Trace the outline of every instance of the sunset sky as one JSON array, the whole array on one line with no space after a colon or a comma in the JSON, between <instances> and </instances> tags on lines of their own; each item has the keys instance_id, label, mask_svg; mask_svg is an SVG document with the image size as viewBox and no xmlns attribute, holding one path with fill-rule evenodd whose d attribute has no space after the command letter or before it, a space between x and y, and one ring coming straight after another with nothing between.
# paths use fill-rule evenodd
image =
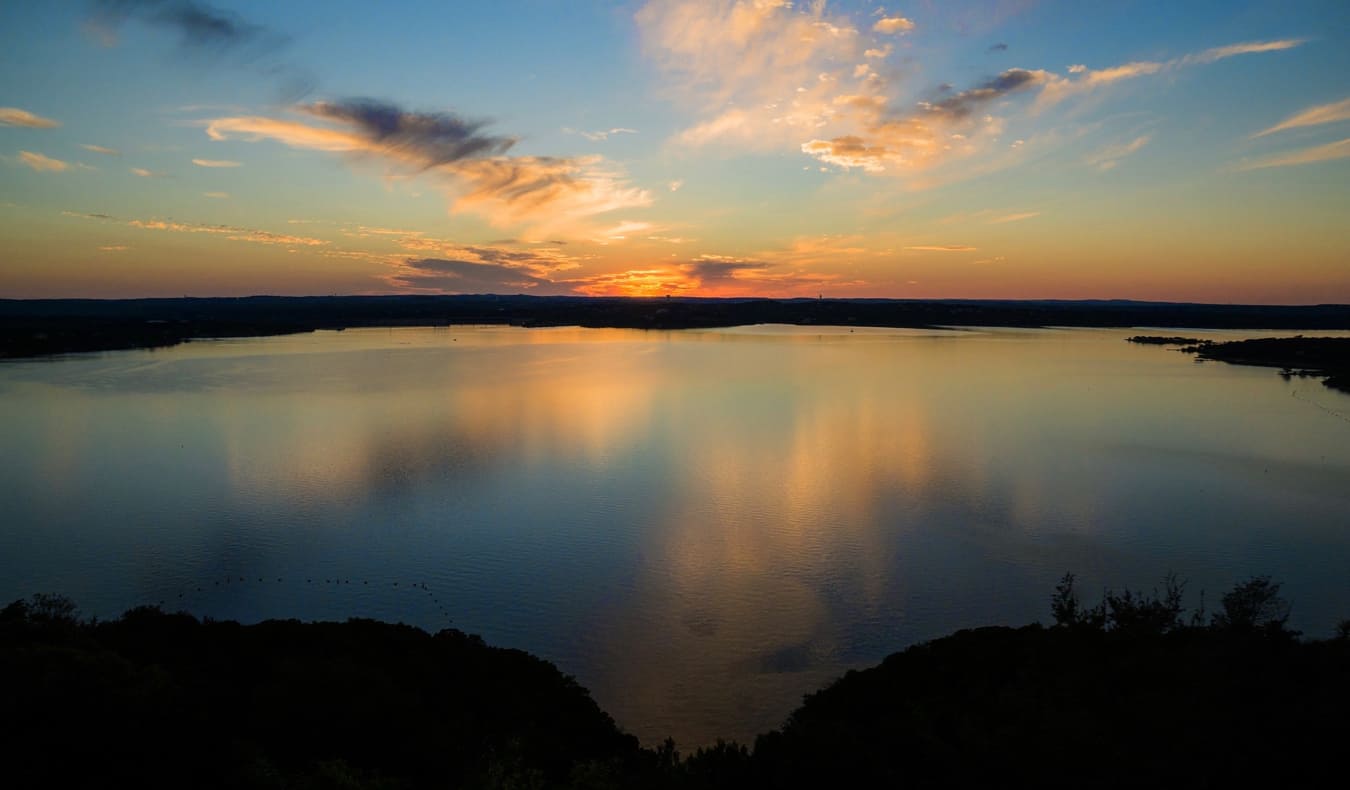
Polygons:
<instances>
[{"instance_id":1,"label":"sunset sky","mask_svg":"<svg viewBox=\"0 0 1350 790\"><path fill-rule=\"evenodd\" d=\"M0 3L0 297L408 293L481 293L1133 299L1265 303L1350 303L1350 2L1036 2L1032 0L789 3L777 0L411 2L127 0Z\"/></svg>"}]
</instances>

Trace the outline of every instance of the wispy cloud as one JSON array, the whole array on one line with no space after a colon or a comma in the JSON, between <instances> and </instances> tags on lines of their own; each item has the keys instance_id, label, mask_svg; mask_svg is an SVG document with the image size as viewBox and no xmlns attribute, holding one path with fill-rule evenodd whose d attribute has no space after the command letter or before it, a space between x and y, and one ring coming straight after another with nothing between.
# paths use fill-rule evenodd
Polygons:
<instances>
[{"instance_id":1,"label":"wispy cloud","mask_svg":"<svg viewBox=\"0 0 1350 790\"><path fill-rule=\"evenodd\" d=\"M90 144L81 144L81 147L92 152L108 156L120 156L121 152L119 150L102 146Z\"/></svg>"},{"instance_id":2,"label":"wispy cloud","mask_svg":"<svg viewBox=\"0 0 1350 790\"><path fill-rule=\"evenodd\" d=\"M502 263L452 259L424 258L404 260L386 279L394 287L445 293L472 294L513 292L552 293L567 293L571 288L535 275L519 267Z\"/></svg>"},{"instance_id":3,"label":"wispy cloud","mask_svg":"<svg viewBox=\"0 0 1350 790\"><path fill-rule=\"evenodd\" d=\"M995 77L976 86L944 99L933 102L922 102L919 106L930 113L947 114L957 118L965 118L985 105L1011 94L1031 89L1045 84L1053 77L1046 71L1014 68L1005 71Z\"/></svg>"},{"instance_id":4,"label":"wispy cloud","mask_svg":"<svg viewBox=\"0 0 1350 790\"><path fill-rule=\"evenodd\" d=\"M130 19L173 30L178 34L184 47L207 47L217 49L227 49L255 44L266 32L263 27L246 21L236 14L189 0L95 0L93 22L109 33L115 33L116 28Z\"/></svg>"},{"instance_id":5,"label":"wispy cloud","mask_svg":"<svg viewBox=\"0 0 1350 790\"><path fill-rule=\"evenodd\" d=\"M53 128L61 126L61 122L36 115L23 109L12 107L0 107L0 126L36 128Z\"/></svg>"},{"instance_id":6,"label":"wispy cloud","mask_svg":"<svg viewBox=\"0 0 1350 790\"><path fill-rule=\"evenodd\" d=\"M1257 133L1252 137L1262 137L1281 131L1343 121L1350 120L1350 98L1336 102L1315 106L1298 113L1269 128Z\"/></svg>"},{"instance_id":7,"label":"wispy cloud","mask_svg":"<svg viewBox=\"0 0 1350 790\"><path fill-rule=\"evenodd\" d=\"M607 130L591 131L579 130L568 128L564 128L564 132L571 134L577 134L591 141L602 141L606 140L611 136L621 134L638 134L637 130L624 127L615 127Z\"/></svg>"},{"instance_id":8,"label":"wispy cloud","mask_svg":"<svg viewBox=\"0 0 1350 790\"><path fill-rule=\"evenodd\" d=\"M1078 95L1083 95L1112 84L1186 67L1209 64L1228 58L1242 55L1274 52L1292 49L1305 43L1306 39L1281 39L1268 41L1241 43L1217 47L1164 61L1138 61L1096 70L1078 63L1068 69L1071 77L1056 77L1046 83L1038 98L1037 106L1044 108Z\"/></svg>"},{"instance_id":9,"label":"wispy cloud","mask_svg":"<svg viewBox=\"0 0 1350 790\"><path fill-rule=\"evenodd\" d=\"M24 165L37 172L65 172L73 167L72 163L49 157L40 153L23 150L19 155L19 161Z\"/></svg>"},{"instance_id":10,"label":"wispy cloud","mask_svg":"<svg viewBox=\"0 0 1350 790\"><path fill-rule=\"evenodd\" d=\"M795 238L788 246L766 250L747 256L704 253L672 264L637 266L621 271L566 278L551 277L552 281L568 284L574 292L591 295L656 296L666 294L695 293L712 296L748 296L770 294L814 296L824 289L836 290L867 285L862 280L846 275L839 265L849 265L872 253L857 245L859 238L851 236L811 236Z\"/></svg>"},{"instance_id":11,"label":"wispy cloud","mask_svg":"<svg viewBox=\"0 0 1350 790\"><path fill-rule=\"evenodd\" d=\"M1282 39L1280 40L1245 42L1212 48L1196 54L1185 56L1179 60L1180 65L1206 64L1234 56L1280 51L1291 49L1306 43L1306 39Z\"/></svg>"},{"instance_id":12,"label":"wispy cloud","mask_svg":"<svg viewBox=\"0 0 1350 790\"><path fill-rule=\"evenodd\" d=\"M391 267L383 279L395 289L448 293L529 292L539 294L575 293L578 286L586 281L565 275L580 266L580 259L563 251L558 244L529 245L519 246L513 239L486 245L466 245L416 234L400 237L396 241L401 248L418 255L396 257L387 261Z\"/></svg>"},{"instance_id":13,"label":"wispy cloud","mask_svg":"<svg viewBox=\"0 0 1350 790\"><path fill-rule=\"evenodd\" d=\"M1335 160L1350 157L1350 137L1331 143L1290 152L1281 153L1242 163L1234 168L1239 171L1245 171L1268 168L1303 165Z\"/></svg>"},{"instance_id":14,"label":"wispy cloud","mask_svg":"<svg viewBox=\"0 0 1350 790\"><path fill-rule=\"evenodd\" d=\"M602 230L599 235L600 240L624 240L633 235L643 235L665 230L650 222L625 220L609 228Z\"/></svg>"},{"instance_id":15,"label":"wispy cloud","mask_svg":"<svg viewBox=\"0 0 1350 790\"><path fill-rule=\"evenodd\" d=\"M506 240L486 245L468 245L448 240L426 237L420 234L404 236L397 240L398 246L409 252L419 253L419 257L433 257L487 264L496 264L521 270L539 277L548 277L555 273L577 268L581 265L578 257L563 251L559 245L529 245L523 248L514 245L519 244L514 240Z\"/></svg>"},{"instance_id":16,"label":"wispy cloud","mask_svg":"<svg viewBox=\"0 0 1350 790\"><path fill-rule=\"evenodd\" d=\"M167 232L216 235L232 241L239 241L295 247L323 247L329 245L327 241L313 238L221 224L208 224L156 219L124 219L102 213L88 213L65 211L62 215L92 220L115 223L138 229Z\"/></svg>"},{"instance_id":17,"label":"wispy cloud","mask_svg":"<svg viewBox=\"0 0 1350 790\"><path fill-rule=\"evenodd\" d=\"M990 167L1000 166L994 154L1007 124L997 113L1014 94L1035 94L1033 109L1042 109L1114 83L1247 54L1277 51L1299 46L1303 40L1289 39L1219 47L1166 61L1134 62L1097 70L1081 66L1069 67L1069 78L1044 70L1013 68L971 88L930 101L920 102L913 112L897 112L887 109L895 105L874 85L865 86L870 92L858 97L836 97L835 102L847 105L854 113L841 119L854 127L850 133L805 141L800 150L830 165L872 173L908 174L979 156ZM1104 150L1092 158L1092 163L1103 170L1115 167L1121 159L1149 142L1147 135L1123 145ZM1004 147L1002 163L1012 163L1024 156L1025 139Z\"/></svg>"},{"instance_id":18,"label":"wispy cloud","mask_svg":"<svg viewBox=\"0 0 1350 790\"><path fill-rule=\"evenodd\" d=\"M693 292L700 286L699 281L685 272L673 267L633 268L619 272L608 272L576 279L569 283L571 290L577 293L593 296L655 296Z\"/></svg>"},{"instance_id":19,"label":"wispy cloud","mask_svg":"<svg viewBox=\"0 0 1350 790\"><path fill-rule=\"evenodd\" d=\"M915 27L914 22L906 18L897 16L898 17L884 17L880 19L872 26L872 30L877 33L890 35L906 33L912 31Z\"/></svg>"},{"instance_id":20,"label":"wispy cloud","mask_svg":"<svg viewBox=\"0 0 1350 790\"><path fill-rule=\"evenodd\" d=\"M194 165L205 168L236 168L242 166L241 162L229 160L216 160L196 158L191 160Z\"/></svg>"},{"instance_id":21,"label":"wispy cloud","mask_svg":"<svg viewBox=\"0 0 1350 790\"><path fill-rule=\"evenodd\" d=\"M366 144L410 162L414 162L424 169L468 159L502 154L516 143L516 138L482 133L487 121L465 119L450 113L407 111L390 102L366 98L358 98L331 102L319 102L298 106L300 110L318 118L335 122L353 129Z\"/></svg>"},{"instance_id":22,"label":"wispy cloud","mask_svg":"<svg viewBox=\"0 0 1350 790\"><path fill-rule=\"evenodd\" d=\"M811 139L801 145L801 151L823 162L848 169L857 168L870 173L910 173L971 156L986 150L999 138L1005 127L1003 120L984 111L987 106L1006 97L1036 88L1051 78L1046 72L1023 69L1010 69L971 88L931 102L920 102L915 110L902 114L889 113L882 97L873 97L868 101L859 101L860 97L841 97L854 112L851 120L858 131L826 139Z\"/></svg>"},{"instance_id":23,"label":"wispy cloud","mask_svg":"<svg viewBox=\"0 0 1350 790\"><path fill-rule=\"evenodd\" d=\"M229 199L230 197L229 193L221 191L209 191L203 193L203 196L214 199Z\"/></svg>"},{"instance_id":24,"label":"wispy cloud","mask_svg":"<svg viewBox=\"0 0 1350 790\"><path fill-rule=\"evenodd\" d=\"M1085 161L1089 165L1103 171L1115 168L1122 159L1138 151L1150 142L1152 135L1142 135L1126 143L1111 145L1101 149L1088 156Z\"/></svg>"},{"instance_id":25,"label":"wispy cloud","mask_svg":"<svg viewBox=\"0 0 1350 790\"><path fill-rule=\"evenodd\" d=\"M651 0L635 15L645 48L668 75L678 98L700 108L705 117L676 136L678 143L694 146L729 143L759 149L798 145L805 136L840 112L832 100L840 92L838 79L845 78L859 58L859 32L846 17L828 13L824 3L815 2L796 7L785 0L758 0L750 2Z\"/></svg>"},{"instance_id":26,"label":"wispy cloud","mask_svg":"<svg viewBox=\"0 0 1350 790\"><path fill-rule=\"evenodd\" d=\"M451 211L479 213L498 225L532 225L534 238L564 233L587 235L591 232L579 224L583 219L612 211L649 206L653 199L648 191L630 185L622 173L608 166L601 157L520 157L465 160L448 169L460 184Z\"/></svg>"},{"instance_id":27,"label":"wispy cloud","mask_svg":"<svg viewBox=\"0 0 1350 790\"><path fill-rule=\"evenodd\" d=\"M961 245L916 245L912 246L906 246L902 249L909 251L934 252L971 252L979 249L973 246Z\"/></svg>"},{"instance_id":28,"label":"wispy cloud","mask_svg":"<svg viewBox=\"0 0 1350 790\"><path fill-rule=\"evenodd\" d=\"M844 135L828 140L811 140L801 145L802 152L814 157L820 161L847 169L858 168L868 172L883 172L886 168L885 162L892 154L884 145L873 144L858 135Z\"/></svg>"},{"instance_id":29,"label":"wispy cloud","mask_svg":"<svg viewBox=\"0 0 1350 790\"><path fill-rule=\"evenodd\" d=\"M674 95L702 109L701 117L674 137L683 146L727 145L757 150L796 150L832 168L907 177L910 188L921 188L1014 165L1033 156L1063 134L1054 128L1010 140L1004 138L1011 124L1057 104L1121 82L1247 54L1276 52L1300 46L1302 39L1247 42L1213 48L1167 60L1131 62L1095 70L1078 64L1062 75L1046 69L1012 67L959 91L942 84L923 101L905 100L904 92L914 88L873 68L868 59L888 56L891 46L864 48L858 25L822 2L792 4L781 0L747 2L649 0L636 15L645 48L667 74ZM879 33L920 33L905 16L881 13L865 25ZM1098 167L1109 168L1129 151L1098 161Z\"/></svg>"},{"instance_id":30,"label":"wispy cloud","mask_svg":"<svg viewBox=\"0 0 1350 790\"><path fill-rule=\"evenodd\" d=\"M236 13L193 0L92 0L92 12L88 21L90 28L106 46L116 46L120 29L130 20L177 35L180 54L191 57L204 57L217 60L227 57L237 64L253 64L262 75L280 82L282 95L293 101L313 89L314 79L307 71L283 60L279 55L290 43L289 37L247 20Z\"/></svg>"},{"instance_id":31,"label":"wispy cloud","mask_svg":"<svg viewBox=\"0 0 1350 790\"><path fill-rule=\"evenodd\" d=\"M144 168L138 167L129 168L131 173L139 177L148 178L160 178L167 177L169 174L165 172L158 171L154 171Z\"/></svg>"},{"instance_id":32,"label":"wispy cloud","mask_svg":"<svg viewBox=\"0 0 1350 790\"><path fill-rule=\"evenodd\" d=\"M649 192L629 185L624 175L597 156L579 157L503 156L516 142L514 137L484 133L486 121L469 121L449 113L406 112L391 103L367 99L299 105L296 110L317 122L246 116L218 118L203 122L211 139L274 140L292 147L338 153L361 158L377 158L389 166L416 174L429 171L444 178L454 212L478 212L497 225L532 224L540 236L566 228L584 218L617 209L644 206L653 201ZM576 230L581 236L594 229Z\"/></svg>"},{"instance_id":33,"label":"wispy cloud","mask_svg":"<svg viewBox=\"0 0 1350 790\"><path fill-rule=\"evenodd\" d=\"M159 220L131 220L126 223L132 227L149 230L220 235L230 240L289 246L317 247L329 244L329 242L313 238L226 225L215 225Z\"/></svg>"},{"instance_id":34,"label":"wispy cloud","mask_svg":"<svg viewBox=\"0 0 1350 790\"><path fill-rule=\"evenodd\" d=\"M121 252L129 250L128 245L105 245L98 248L100 252Z\"/></svg>"},{"instance_id":35,"label":"wispy cloud","mask_svg":"<svg viewBox=\"0 0 1350 790\"><path fill-rule=\"evenodd\" d=\"M1021 212L997 216L987 220L988 224L1001 224L1021 221L1040 216L1041 212L1035 211L1030 212Z\"/></svg>"}]
</instances>

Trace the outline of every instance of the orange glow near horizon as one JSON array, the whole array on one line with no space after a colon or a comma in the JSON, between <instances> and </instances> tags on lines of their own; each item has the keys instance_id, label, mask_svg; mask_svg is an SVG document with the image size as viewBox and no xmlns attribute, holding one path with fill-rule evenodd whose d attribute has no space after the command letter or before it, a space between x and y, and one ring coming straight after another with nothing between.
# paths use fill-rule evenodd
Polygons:
<instances>
[{"instance_id":1,"label":"orange glow near horizon","mask_svg":"<svg viewBox=\"0 0 1350 790\"><path fill-rule=\"evenodd\" d=\"M512 294L622 296L1098 299L1289 304L1350 303L1350 138L1350 46L1308 31L1343 29L1336 3L1313 3L1279 14L1212 8L1167 14L1177 26L1161 41L1150 28L1119 24L1112 9L1072 9L1072 37L1047 36L1037 3L974 14L957 1L882 19L851 2L641 0L625 13L580 6L541 29L509 7L476 8L488 30L554 37L564 27L586 50L535 52L482 69L483 46L446 47L406 37L405 14L350 8L351 30L315 30L303 63L241 70L229 25L202 69L147 68L144 61L173 43L177 22L129 12L114 23L77 4L9 4L0 9L0 29L41 31L35 39L14 42L0 124L0 299L349 294ZM277 42L297 38L308 0L236 10L224 10ZM452 12L431 5L418 10L418 29L433 29ZM92 41L90 25L139 31L133 48L111 28ZM356 29L382 32L382 47L346 38ZM416 74L480 74L472 82L415 79ZM313 85L292 86L292 77L313 72ZM70 69L69 86L50 76Z\"/></svg>"}]
</instances>

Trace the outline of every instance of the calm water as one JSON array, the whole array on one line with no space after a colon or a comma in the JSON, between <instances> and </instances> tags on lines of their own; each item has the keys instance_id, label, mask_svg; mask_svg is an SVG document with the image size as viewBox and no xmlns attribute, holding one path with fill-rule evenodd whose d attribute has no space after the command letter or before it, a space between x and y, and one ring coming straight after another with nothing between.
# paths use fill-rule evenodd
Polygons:
<instances>
[{"instance_id":1,"label":"calm water","mask_svg":"<svg viewBox=\"0 0 1350 790\"><path fill-rule=\"evenodd\" d=\"M1283 381L1273 370L1200 363L1174 351L1122 342L1132 332L1091 330L933 332L752 327L732 330L653 333L613 330L482 328L371 330L235 341L0 365L0 603L40 591L64 591L87 613L107 617L147 601L218 618L391 619L435 629L450 625L550 658L592 690L602 706L649 744L671 734L685 747L776 727L806 692L907 645L967 626L1048 620L1048 595L1060 574L1075 569L1085 588L1152 586L1173 568L1214 601L1236 581L1259 572L1284 581L1296 628L1324 637L1350 609L1350 398L1308 380Z\"/></svg>"}]
</instances>

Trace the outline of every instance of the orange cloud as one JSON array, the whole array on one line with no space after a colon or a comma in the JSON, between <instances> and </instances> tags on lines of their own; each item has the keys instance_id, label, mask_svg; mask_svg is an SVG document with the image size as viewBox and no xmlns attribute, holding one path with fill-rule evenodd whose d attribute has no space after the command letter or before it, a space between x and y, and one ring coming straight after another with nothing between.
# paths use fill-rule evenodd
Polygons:
<instances>
[{"instance_id":1,"label":"orange cloud","mask_svg":"<svg viewBox=\"0 0 1350 790\"><path fill-rule=\"evenodd\" d=\"M243 139L253 142L271 139L291 147L331 152L361 152L370 146L358 136L351 132L314 126L304 123L254 116L218 118L205 123L206 134L213 140Z\"/></svg>"},{"instance_id":2,"label":"orange cloud","mask_svg":"<svg viewBox=\"0 0 1350 790\"><path fill-rule=\"evenodd\" d=\"M55 128L61 126L61 122L52 119L41 117L23 109L12 107L0 107L0 126L6 126L36 128Z\"/></svg>"},{"instance_id":3,"label":"orange cloud","mask_svg":"<svg viewBox=\"0 0 1350 790\"><path fill-rule=\"evenodd\" d=\"M576 293L593 296L662 296L673 293L684 293L693 291L697 286L697 282L687 274L676 269L662 268L649 268L602 274L574 281L573 289Z\"/></svg>"},{"instance_id":4,"label":"orange cloud","mask_svg":"<svg viewBox=\"0 0 1350 790\"><path fill-rule=\"evenodd\" d=\"M726 141L747 147L765 148L800 142L802 135L829 123L840 112L831 101L858 56L858 32L845 18L827 15L823 2L798 8L783 0L748 0L743 2L652 0L636 16L645 47L669 75L682 98L703 108L708 117L676 136L678 141L691 146Z\"/></svg>"},{"instance_id":5,"label":"orange cloud","mask_svg":"<svg viewBox=\"0 0 1350 790\"><path fill-rule=\"evenodd\" d=\"M480 124L438 114L403 113L388 105L371 104L351 106L320 103L300 109L320 120L316 123L251 116L218 118L205 122L206 133L213 139L274 140L291 147L379 159L390 166L421 172L430 171L443 178L453 213L473 212L500 226L529 225L534 236L562 233L579 236L593 235L594 229L584 225L581 220L613 210L648 206L653 199L649 191L631 186L623 175L598 156L577 157L495 156L515 142L509 138L483 136L477 131Z\"/></svg>"},{"instance_id":6,"label":"orange cloud","mask_svg":"<svg viewBox=\"0 0 1350 790\"><path fill-rule=\"evenodd\" d=\"M903 17L883 17L872 26L872 30L877 33L890 35L907 33L911 31L916 27L913 21Z\"/></svg>"},{"instance_id":7,"label":"orange cloud","mask_svg":"<svg viewBox=\"0 0 1350 790\"><path fill-rule=\"evenodd\" d=\"M68 170L72 167L70 163L49 157L40 153L25 151L20 151L19 158L20 162L31 169L38 172L63 172Z\"/></svg>"},{"instance_id":8,"label":"orange cloud","mask_svg":"<svg viewBox=\"0 0 1350 790\"><path fill-rule=\"evenodd\" d=\"M1122 159L1136 152L1149 143L1151 139L1151 135L1142 135L1127 143L1108 146L1087 157L1086 163L1103 171L1115 168Z\"/></svg>"},{"instance_id":9,"label":"orange cloud","mask_svg":"<svg viewBox=\"0 0 1350 790\"><path fill-rule=\"evenodd\" d=\"M105 214L84 214L64 211L64 215L107 222L113 222L144 230L220 235L230 240L289 246L319 247L329 243L318 239L226 225L212 225L161 220L124 220Z\"/></svg>"},{"instance_id":10,"label":"orange cloud","mask_svg":"<svg viewBox=\"0 0 1350 790\"><path fill-rule=\"evenodd\" d=\"M1350 157L1350 137L1328 144L1269 156L1242 164L1235 169L1243 171L1276 167L1296 166L1340 159Z\"/></svg>"},{"instance_id":11,"label":"orange cloud","mask_svg":"<svg viewBox=\"0 0 1350 790\"><path fill-rule=\"evenodd\" d=\"M1305 43L1305 39L1285 39L1261 42L1248 42L1212 48L1199 53L1191 54L1165 61L1140 61L1098 70L1090 69L1081 64L1069 67L1069 71L1073 78L1055 77L1047 82L1038 98L1037 106L1043 109L1073 96L1085 94L1102 87L1116 83L1187 66L1208 64L1234 56L1280 51L1290 49Z\"/></svg>"},{"instance_id":12,"label":"orange cloud","mask_svg":"<svg viewBox=\"0 0 1350 790\"><path fill-rule=\"evenodd\" d=\"M1254 137L1261 137L1282 131L1342 121L1350 119L1350 99L1345 99L1337 102L1312 107L1294 115L1269 128L1257 133Z\"/></svg>"},{"instance_id":13,"label":"orange cloud","mask_svg":"<svg viewBox=\"0 0 1350 790\"><path fill-rule=\"evenodd\" d=\"M1076 64L1066 77L1041 69L1013 68L966 90L906 106L896 88L864 61L889 56L892 46L862 49L857 29L846 16L831 14L823 1L795 5L784 0L650 0L636 15L646 50L669 76L675 95L703 108L703 117L674 137L683 145L729 144L751 149L796 150L830 166L867 173L909 176L943 167L949 171L942 177L911 178L909 186L919 188L1004 167L1026 159L1031 143L1058 136L1053 130L1037 137L1004 141L1009 101L1016 94L1034 94L1033 111L1125 81L1241 55L1285 50L1303 44L1301 39L1248 42L1218 47L1164 61L1138 61L1095 70ZM914 23L902 16L885 16L871 25L875 33L898 34L914 31ZM1132 150L1112 158L1102 158L1095 165L1107 170ZM964 159L971 163L955 170L947 166Z\"/></svg>"},{"instance_id":14,"label":"orange cloud","mask_svg":"<svg viewBox=\"0 0 1350 790\"><path fill-rule=\"evenodd\" d=\"M473 212L484 216L495 225L531 225L531 237L540 238L555 234L594 235L594 231L579 222L591 216L627 208L645 207L654 201L649 191L629 185L620 173L605 168L601 156L566 158L540 157L519 157L465 160L442 167L454 175L460 187L451 208L454 212Z\"/></svg>"},{"instance_id":15,"label":"orange cloud","mask_svg":"<svg viewBox=\"0 0 1350 790\"><path fill-rule=\"evenodd\" d=\"M1021 221L1039 216L1042 212L1034 211L1029 212L1024 212L1002 215L988 220L988 224L1001 224Z\"/></svg>"}]
</instances>

